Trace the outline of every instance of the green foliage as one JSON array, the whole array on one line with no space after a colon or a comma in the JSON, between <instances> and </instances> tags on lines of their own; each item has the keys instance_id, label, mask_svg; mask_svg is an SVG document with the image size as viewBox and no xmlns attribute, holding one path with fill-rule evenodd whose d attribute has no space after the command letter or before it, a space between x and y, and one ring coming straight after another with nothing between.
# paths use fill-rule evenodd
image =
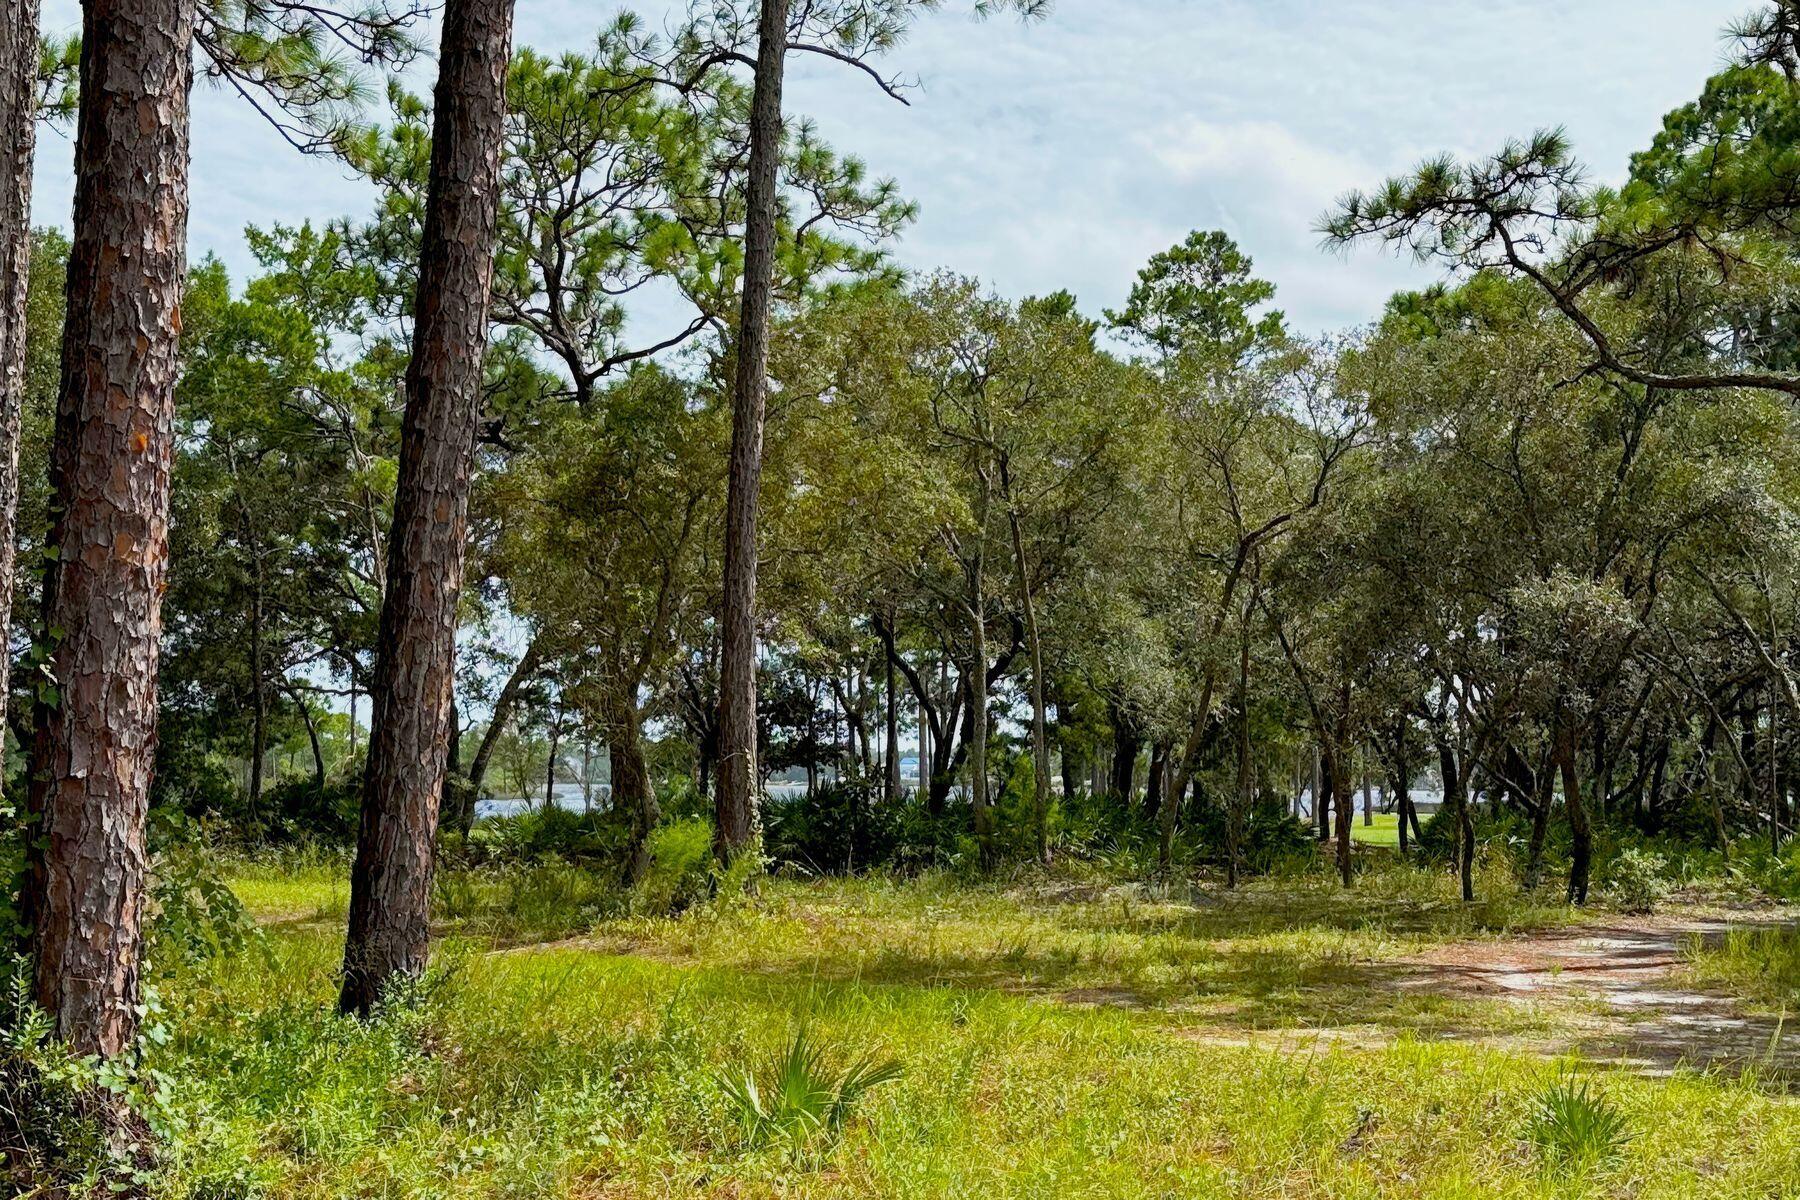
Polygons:
<instances>
[{"instance_id":1,"label":"green foliage","mask_svg":"<svg viewBox=\"0 0 1800 1200\"><path fill-rule=\"evenodd\" d=\"M1285 335L1283 315L1279 311L1257 312L1275 296L1274 285L1253 275L1253 262L1224 231L1194 231L1180 244L1154 255L1139 273L1123 310L1105 313L1115 328L1165 357L1181 353L1214 356L1233 365L1252 353L1275 346Z\"/></svg>"},{"instance_id":2,"label":"green foliage","mask_svg":"<svg viewBox=\"0 0 1800 1200\"><path fill-rule=\"evenodd\" d=\"M0 1181L20 1184L19 1195L94 1195L112 1192L136 1194L152 1179L150 1144L167 1128L153 1118L167 1116L164 1098L150 1089L168 1081L139 1075L129 1063L77 1057L54 1037L54 1021L31 1001L31 962L21 954L0 955L0 1148ZM153 1021L145 1035L153 1040L162 1035Z\"/></svg>"},{"instance_id":3,"label":"green foliage","mask_svg":"<svg viewBox=\"0 0 1800 1200\"><path fill-rule=\"evenodd\" d=\"M812 795L770 801L765 812L765 845L776 866L807 874L825 874L888 868L909 871L948 864L956 858L958 841L972 833L972 815L967 800L951 800L942 815L932 816L926 798L910 792L892 803L881 798L879 786L867 780L847 779L824 784ZM1002 828L1021 833L1027 826L1003 819Z\"/></svg>"},{"instance_id":4,"label":"green foliage","mask_svg":"<svg viewBox=\"0 0 1800 1200\"><path fill-rule=\"evenodd\" d=\"M1534 1100L1526 1137L1538 1149L1546 1168L1577 1173L1608 1166L1618 1159L1633 1136L1627 1117L1591 1080L1566 1072L1544 1088Z\"/></svg>"},{"instance_id":5,"label":"green foliage","mask_svg":"<svg viewBox=\"0 0 1800 1200\"><path fill-rule=\"evenodd\" d=\"M1622 910L1632 913L1650 913L1673 889L1674 884L1669 875L1670 862L1663 856L1644 847L1632 846L1623 849L1612 858L1603 875L1603 885L1608 896Z\"/></svg>"},{"instance_id":6,"label":"green foliage","mask_svg":"<svg viewBox=\"0 0 1800 1200\"><path fill-rule=\"evenodd\" d=\"M489 817L473 823L465 840L450 843L452 852L471 864L518 862L554 856L576 861L608 863L622 859L625 833L620 815L609 813L580 814L557 806L544 806L509 815Z\"/></svg>"},{"instance_id":7,"label":"green foliage","mask_svg":"<svg viewBox=\"0 0 1800 1200\"><path fill-rule=\"evenodd\" d=\"M1683 944L1687 975L1698 985L1718 987L1768 1006L1779 1008L1783 1013L1800 1010L1800 931L1791 925L1768 928L1732 928L1720 939L1694 938Z\"/></svg>"},{"instance_id":8,"label":"green foliage","mask_svg":"<svg viewBox=\"0 0 1800 1200\"><path fill-rule=\"evenodd\" d=\"M616 915L626 909L626 898L613 869L565 861L551 852L529 860L443 870L434 874L432 906L434 915L470 933L496 938L507 942L566 936L591 928L602 916Z\"/></svg>"},{"instance_id":9,"label":"green foliage","mask_svg":"<svg viewBox=\"0 0 1800 1200\"><path fill-rule=\"evenodd\" d=\"M779 1053L761 1079L747 1069L722 1073L719 1082L747 1142L752 1148L781 1140L797 1151L818 1139L835 1141L858 1102L875 1088L899 1078L904 1070L897 1059L878 1060L873 1054L864 1054L840 1068L832 1066L826 1051L812 1041L805 1026L800 1027L784 1052Z\"/></svg>"},{"instance_id":10,"label":"green foliage","mask_svg":"<svg viewBox=\"0 0 1800 1200\"><path fill-rule=\"evenodd\" d=\"M649 868L633 890L632 906L635 911L660 916L677 913L702 902L713 892L713 828L711 822L703 818L688 818L660 824L649 836Z\"/></svg>"},{"instance_id":11,"label":"green foliage","mask_svg":"<svg viewBox=\"0 0 1800 1200\"><path fill-rule=\"evenodd\" d=\"M152 895L154 910L148 956L152 963L161 963L172 957L192 963L220 955L240 955L263 948L260 930L218 870L218 856L192 841L175 845L159 854L154 864Z\"/></svg>"}]
</instances>

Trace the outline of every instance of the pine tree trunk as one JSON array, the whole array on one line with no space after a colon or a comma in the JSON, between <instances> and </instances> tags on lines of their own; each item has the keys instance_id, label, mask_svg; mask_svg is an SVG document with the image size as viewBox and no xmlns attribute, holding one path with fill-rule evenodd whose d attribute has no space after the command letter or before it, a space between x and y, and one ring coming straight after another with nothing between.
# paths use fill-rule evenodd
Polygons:
<instances>
[{"instance_id":1,"label":"pine tree trunk","mask_svg":"<svg viewBox=\"0 0 1800 1200\"><path fill-rule=\"evenodd\" d=\"M781 98L790 0L762 0L749 134L746 228L741 311L737 334L724 553L720 693L720 770L716 803L715 854L724 862L753 845L759 835L756 691L757 516L761 474L777 206L777 174L781 137Z\"/></svg>"},{"instance_id":2,"label":"pine tree trunk","mask_svg":"<svg viewBox=\"0 0 1800 1200\"><path fill-rule=\"evenodd\" d=\"M4 647L10 628L16 569L15 558L17 513L20 487L19 450L26 385L26 312L31 242L30 218L36 121L39 0L13 0L0 20L0 682L10 678L10 660ZM9 688L0 684L0 757L3 761Z\"/></svg>"},{"instance_id":3,"label":"pine tree trunk","mask_svg":"<svg viewBox=\"0 0 1800 1200\"><path fill-rule=\"evenodd\" d=\"M555 805L555 777L557 756L559 751L560 723L556 713L552 711L550 721L550 738L545 783L545 809L549 809Z\"/></svg>"},{"instance_id":4,"label":"pine tree trunk","mask_svg":"<svg viewBox=\"0 0 1800 1200\"><path fill-rule=\"evenodd\" d=\"M1110 790L1121 804L1129 808L1135 796L1135 768L1142 742L1135 724L1124 710L1115 706L1112 715L1114 743Z\"/></svg>"},{"instance_id":5,"label":"pine tree trunk","mask_svg":"<svg viewBox=\"0 0 1800 1200\"><path fill-rule=\"evenodd\" d=\"M1143 812L1145 821L1159 821L1166 790L1167 776L1168 743L1160 739L1152 741L1147 773Z\"/></svg>"},{"instance_id":6,"label":"pine tree trunk","mask_svg":"<svg viewBox=\"0 0 1800 1200\"><path fill-rule=\"evenodd\" d=\"M1182 800L1192 780L1193 772L1205 734L1215 685L1214 671L1210 667L1204 673L1199 702L1199 713L1183 748L1169 789L1171 794L1159 813L1159 869L1166 871L1172 866L1173 845Z\"/></svg>"},{"instance_id":7,"label":"pine tree trunk","mask_svg":"<svg viewBox=\"0 0 1800 1200\"><path fill-rule=\"evenodd\" d=\"M1472 903L1474 899L1473 878L1474 834L1472 806L1469 800L1466 777L1460 772L1456 753L1445 731L1437 730L1435 737L1440 763L1440 772L1444 789L1443 802L1457 821L1456 855L1464 903Z\"/></svg>"},{"instance_id":8,"label":"pine tree trunk","mask_svg":"<svg viewBox=\"0 0 1800 1200\"><path fill-rule=\"evenodd\" d=\"M511 43L512 0L449 0L444 13L430 166L394 514L373 684L370 743L351 899L340 1008L366 1015L391 977L420 975L426 965L430 887L444 771L454 667L454 636L466 545L467 509L493 264L504 115L504 84Z\"/></svg>"},{"instance_id":9,"label":"pine tree trunk","mask_svg":"<svg viewBox=\"0 0 1800 1200\"><path fill-rule=\"evenodd\" d=\"M253 585L249 623L253 725L249 794L249 810L252 823L256 821L260 812L264 777L264 760L267 753L268 700L266 684L266 662L264 628L263 569L261 556L252 543Z\"/></svg>"},{"instance_id":10,"label":"pine tree trunk","mask_svg":"<svg viewBox=\"0 0 1800 1200\"><path fill-rule=\"evenodd\" d=\"M972 602L970 612L973 661L967 681L969 712L971 721L968 753L975 836L983 869L991 869L996 865L995 818L989 797L987 747L988 735L987 654L985 620L985 599L981 565L978 561L973 573Z\"/></svg>"},{"instance_id":11,"label":"pine tree trunk","mask_svg":"<svg viewBox=\"0 0 1800 1200\"><path fill-rule=\"evenodd\" d=\"M1236 888L1240 877L1247 819L1253 803L1253 781L1249 714L1248 709L1248 678L1250 659L1250 642L1248 620L1241 630L1238 692L1237 789L1227 821L1227 883L1229 888Z\"/></svg>"},{"instance_id":12,"label":"pine tree trunk","mask_svg":"<svg viewBox=\"0 0 1800 1200\"><path fill-rule=\"evenodd\" d=\"M1342 734L1340 725L1339 744L1334 757L1336 767L1333 780L1333 792L1336 799L1336 857L1342 885L1347 888L1352 884L1352 825L1354 817L1354 800L1352 780L1352 751ZM1347 722L1350 709L1350 689L1347 681L1342 687L1339 712L1339 722Z\"/></svg>"},{"instance_id":13,"label":"pine tree trunk","mask_svg":"<svg viewBox=\"0 0 1800 1200\"><path fill-rule=\"evenodd\" d=\"M327 785L327 767L315 720L305 701L303 694L289 683L286 689L299 711L308 735L310 749L314 764L315 786L322 797Z\"/></svg>"},{"instance_id":14,"label":"pine tree trunk","mask_svg":"<svg viewBox=\"0 0 1800 1200\"><path fill-rule=\"evenodd\" d=\"M1315 749L1313 804L1313 814L1317 829L1317 839L1321 844L1331 841L1331 813L1330 776L1322 741Z\"/></svg>"},{"instance_id":15,"label":"pine tree trunk","mask_svg":"<svg viewBox=\"0 0 1800 1200\"><path fill-rule=\"evenodd\" d=\"M54 520L49 545L57 550L44 582L45 634L58 694L39 696L32 758L30 806L41 822L27 905L35 953L35 998L75 1054L118 1057L136 1040L147 862L145 829L155 749L161 597L166 584L172 433L188 206L188 107L195 0L93 0L84 7L73 232L60 390L51 463Z\"/></svg>"},{"instance_id":16,"label":"pine tree trunk","mask_svg":"<svg viewBox=\"0 0 1800 1200\"><path fill-rule=\"evenodd\" d=\"M1408 857L1410 848L1410 826L1414 819L1410 788L1404 758L1396 760L1388 785L1395 795L1398 818L1398 850L1402 861Z\"/></svg>"}]
</instances>

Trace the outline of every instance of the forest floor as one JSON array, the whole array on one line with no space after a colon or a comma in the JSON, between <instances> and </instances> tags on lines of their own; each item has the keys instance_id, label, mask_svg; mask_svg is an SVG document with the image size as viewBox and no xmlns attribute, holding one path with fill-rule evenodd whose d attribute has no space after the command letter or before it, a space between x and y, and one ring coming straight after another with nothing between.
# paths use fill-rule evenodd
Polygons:
<instances>
[{"instance_id":1,"label":"forest floor","mask_svg":"<svg viewBox=\"0 0 1800 1200\"><path fill-rule=\"evenodd\" d=\"M1325 876L1167 890L1061 875L1001 887L946 879L770 881L755 902L696 910L675 918L592 918L546 899L578 888L546 877L480 891L491 912L464 898L440 928L439 970L416 1006L370 1028L330 1016L346 898L337 869L243 869L233 885L265 928L266 953L219 958L158 982L172 1036L153 1056L200 1131L171 1168L170 1196L714 1198L1087 1197L1800 1197L1800 1065L1770 994L1736 999L1730 971L1696 974L1692 960L1730 928L1792 923L1784 910L1678 907L1646 919L1525 899L1494 873L1474 906L1459 903L1447 876L1378 867L1347 896ZM720 1081L748 1072L769 1086L774 1061L800 1028L832 1063L868 1054L899 1059L905 1074L862 1101L841 1137L758 1147L743 1135ZM1627 1121L1628 1138L1616 1154L1578 1168L1553 1159L1532 1131L1544 1090L1579 1069Z\"/></svg>"}]
</instances>

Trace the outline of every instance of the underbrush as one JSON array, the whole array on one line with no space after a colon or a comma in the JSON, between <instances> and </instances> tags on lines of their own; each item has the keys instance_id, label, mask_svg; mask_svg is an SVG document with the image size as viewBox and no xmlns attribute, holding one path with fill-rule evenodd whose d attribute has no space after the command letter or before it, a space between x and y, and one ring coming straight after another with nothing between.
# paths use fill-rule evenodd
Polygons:
<instances>
[{"instance_id":1,"label":"underbrush","mask_svg":"<svg viewBox=\"0 0 1800 1200\"><path fill-rule=\"evenodd\" d=\"M933 813L924 797L911 793L891 802L882 798L877 783L855 779L825 784L812 797L770 801L765 812L767 851L777 867L802 875L847 874L876 869L908 874L945 869L973 879L980 859L969 801L955 794L945 799L940 812ZM1161 831L1156 819L1142 806L1109 795L1081 792L1052 798L1046 809L1046 840L1055 859L1091 864L1118 878L1144 877L1159 871ZM1240 863L1252 876L1310 869L1319 857L1310 830L1288 813L1285 803L1271 798L1255 804L1246 818ZM1028 757L1021 756L1007 767L996 796L996 855L1003 863L1028 864L1035 858L1033 779ZM1223 868L1227 814L1217 803L1188 803L1170 857L1179 873Z\"/></svg>"},{"instance_id":2,"label":"underbrush","mask_svg":"<svg viewBox=\"0 0 1800 1200\"><path fill-rule=\"evenodd\" d=\"M1310 878L1176 898L1106 881L970 885L949 874L765 884L754 907L701 904L676 917L608 917L597 932L639 952L615 956L572 945L489 954L490 942L459 937L439 949L434 977L367 1024L334 1016L338 931L301 924L270 931L268 956L217 954L173 966L157 980L172 1037L148 1048L147 1066L166 1080L171 1113L157 1194L177 1199L396 1197L940 1197L1329 1195L1482 1197L1560 1195L1575 1164L1594 1193L1660 1198L1778 1195L1800 1172L1800 1135L1781 1101L1725 1079L1604 1077L1604 1129L1582 1105L1545 1106L1568 1069L1527 1056L1408 1035L1505 1029L1503 1011L1466 1000L1449 1009L1417 1008L1382 985L1389 960L1487 919L1526 921L1538 910L1475 911L1454 901L1454 880L1441 873L1372 869L1354 897ZM1391 1045L1311 1044L1304 1026L1376 1021L1399 1036ZM1297 1040L1249 1046L1187 1036L1197 1026L1234 1037L1287 1024ZM863 1087L857 1064L881 1068L879 1086ZM807 1070L791 1070L802 1028ZM1674 1128L1682 1138L1634 1136Z\"/></svg>"},{"instance_id":3,"label":"underbrush","mask_svg":"<svg viewBox=\"0 0 1800 1200\"><path fill-rule=\"evenodd\" d=\"M1700 986L1714 986L1783 1010L1800 1010L1800 928L1787 924L1776 927L1730 929L1721 940L1690 939L1683 947L1687 974Z\"/></svg>"}]
</instances>

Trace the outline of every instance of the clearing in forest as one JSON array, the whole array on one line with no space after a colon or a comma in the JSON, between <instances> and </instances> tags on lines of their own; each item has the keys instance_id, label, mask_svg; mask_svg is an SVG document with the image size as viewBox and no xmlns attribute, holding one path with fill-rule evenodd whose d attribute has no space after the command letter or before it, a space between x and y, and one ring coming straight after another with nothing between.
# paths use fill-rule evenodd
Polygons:
<instances>
[{"instance_id":1,"label":"clearing in forest","mask_svg":"<svg viewBox=\"0 0 1800 1200\"><path fill-rule=\"evenodd\" d=\"M345 890L333 873L248 872L236 886L264 925L268 952L211 960L172 988L174 1040L154 1054L216 1123L211 1144L251 1156L271 1195L314 1198L366 1195L705 1197L1082 1196L1786 1196L1800 1173L1800 1132L1787 1086L1794 1061L1779 1017L1690 982L1688 939L1717 939L1725 926L1787 920L1785 912L1696 910L1636 919L1526 900L1498 883L1474 906L1456 902L1447 876L1377 868L1348 895L1322 877L1170 890L1062 877L1000 886L947 879L770 881L753 904L695 909L677 918L591 919L549 903L549 879L493 888L494 908L459 900L421 1006L369 1028L331 1018ZM773 1061L800 1029L835 1064L867 1054L899 1061L903 1075L865 1098L841 1133L796 1151L747 1144L719 1081L747 1072L767 1082ZM1540 1098L1572 1069L1589 1077L1632 1134L1614 1156L1573 1181L1548 1168L1532 1129Z\"/></svg>"}]
</instances>

